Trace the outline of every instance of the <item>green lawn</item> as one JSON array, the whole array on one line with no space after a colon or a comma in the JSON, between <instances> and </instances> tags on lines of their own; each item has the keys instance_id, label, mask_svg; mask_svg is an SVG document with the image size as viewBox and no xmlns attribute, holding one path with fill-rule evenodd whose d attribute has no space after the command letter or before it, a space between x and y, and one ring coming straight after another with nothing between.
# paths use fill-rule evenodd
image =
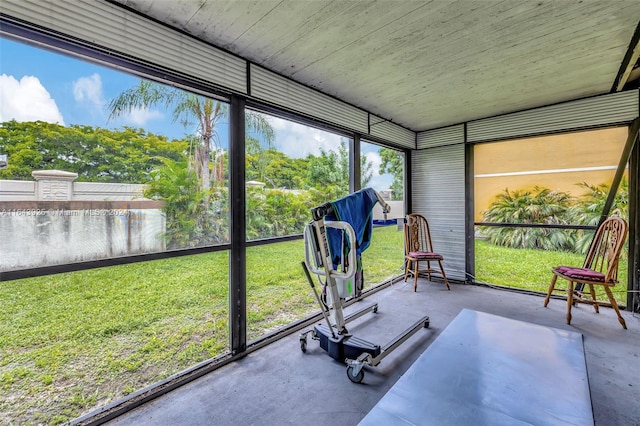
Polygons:
<instances>
[{"instance_id":1,"label":"green lawn","mask_svg":"<svg viewBox=\"0 0 640 426\"><path fill-rule=\"evenodd\" d=\"M64 422L228 350L228 253L220 252L20 280L0 283L0 424L55 424ZM247 272L248 340L253 339L318 310L300 264L304 257L302 241L292 241L247 249ZM402 234L393 227L375 229L372 246L364 255L366 287L400 272L402 265Z\"/></svg>"},{"instance_id":2,"label":"green lawn","mask_svg":"<svg viewBox=\"0 0 640 426\"><path fill-rule=\"evenodd\" d=\"M552 276L551 267L561 265L571 265L582 266L585 256L566 252L529 249L513 249L496 246L486 241L476 240L475 245L475 273L477 281L487 283L538 291L546 293ZM626 305L626 284L618 284L613 290L614 296L619 304ZM627 259L624 255L619 264L619 282L626 283L627 278ZM557 287L566 288L565 284L560 279Z\"/></svg>"},{"instance_id":3,"label":"green lawn","mask_svg":"<svg viewBox=\"0 0 640 426\"><path fill-rule=\"evenodd\" d=\"M58 424L69 420L228 350L228 253L220 252L90 270L0 283L0 424ZM304 256L302 240L247 249L247 328L249 341L318 310L300 264ZM477 280L491 283L545 291L551 275L550 267L559 263L580 264L582 256L542 251L504 249L479 241L476 246ZM366 288L403 272L403 237L396 227L375 228L372 244L363 256Z\"/></svg>"},{"instance_id":4,"label":"green lawn","mask_svg":"<svg viewBox=\"0 0 640 426\"><path fill-rule=\"evenodd\" d=\"M304 250L302 241L293 241L267 246L252 247L247 250L247 280L248 340L255 339L268 332L319 310L311 289L304 275L301 262L304 258ZM366 288L395 276L402 272L403 262L403 234L394 227L375 228L369 249L364 252L362 261Z\"/></svg>"},{"instance_id":5,"label":"green lawn","mask_svg":"<svg viewBox=\"0 0 640 426\"><path fill-rule=\"evenodd\" d=\"M227 253L219 253L134 264L1 283L0 306L0 424L55 424L74 418L91 408L99 406L130 393L224 350L227 346Z\"/></svg>"}]
</instances>

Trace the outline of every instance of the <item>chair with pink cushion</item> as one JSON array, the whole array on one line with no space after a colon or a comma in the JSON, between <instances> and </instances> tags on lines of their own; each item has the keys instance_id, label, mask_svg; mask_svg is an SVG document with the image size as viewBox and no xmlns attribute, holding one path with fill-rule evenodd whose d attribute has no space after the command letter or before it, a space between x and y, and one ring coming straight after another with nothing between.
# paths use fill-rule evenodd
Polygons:
<instances>
[{"instance_id":1,"label":"chair with pink cushion","mask_svg":"<svg viewBox=\"0 0 640 426\"><path fill-rule=\"evenodd\" d=\"M436 273L441 275L448 289L451 290L442 264L443 256L434 251L428 223L425 217L419 214L407 214L406 223L404 226L405 248L405 273L404 280L406 283L409 273L412 273L414 277L414 291L417 291L417 281L420 273L427 274L428 279L431 280L431 274ZM431 262L437 262L439 266L439 271L431 267ZM420 262L426 262L426 269L420 269Z\"/></svg>"},{"instance_id":2,"label":"chair with pink cushion","mask_svg":"<svg viewBox=\"0 0 640 426\"><path fill-rule=\"evenodd\" d=\"M548 305L552 293L555 289L555 285L558 277L568 281L567 294L567 308L566 321L569 325L571 321L571 309L574 302L593 304L596 313L599 313L599 305L613 307L623 328L627 329L625 321L620 312L611 290L618 282L617 276L618 272L619 257L627 236L628 226L625 220L616 216L612 216L603 222L597 231L585 261L583 267L559 266L552 268L553 276L544 303L544 307ZM609 302L598 300L594 286L602 286ZM588 295L581 290L577 291L575 287L576 283L589 288Z\"/></svg>"}]
</instances>

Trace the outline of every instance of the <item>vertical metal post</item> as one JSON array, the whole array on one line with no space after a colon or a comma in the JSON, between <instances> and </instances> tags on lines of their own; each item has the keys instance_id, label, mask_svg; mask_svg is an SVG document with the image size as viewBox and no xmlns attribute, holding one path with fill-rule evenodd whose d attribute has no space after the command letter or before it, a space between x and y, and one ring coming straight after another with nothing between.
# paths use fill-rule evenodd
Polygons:
<instances>
[{"instance_id":1,"label":"vertical metal post","mask_svg":"<svg viewBox=\"0 0 640 426\"><path fill-rule=\"evenodd\" d=\"M475 275L475 238L474 213L475 208L474 203L474 144L466 144L466 130L465 132L465 274L465 282L472 282Z\"/></svg>"},{"instance_id":2,"label":"vertical metal post","mask_svg":"<svg viewBox=\"0 0 640 426\"><path fill-rule=\"evenodd\" d=\"M412 156L413 150L405 150L404 173L404 190L405 210L405 214L408 214L412 212L412 173Z\"/></svg>"},{"instance_id":3,"label":"vertical metal post","mask_svg":"<svg viewBox=\"0 0 640 426\"><path fill-rule=\"evenodd\" d=\"M636 139L636 143L631 153L629 161L629 228L628 251L628 289L626 306L627 310L640 311L640 277L640 197L638 193L640 190L640 145Z\"/></svg>"},{"instance_id":4,"label":"vertical metal post","mask_svg":"<svg viewBox=\"0 0 640 426\"><path fill-rule=\"evenodd\" d=\"M598 227L606 220L609 214L621 181L624 175L624 172L627 167L629 160L637 138L640 127L640 118L636 118L629 129L629 134L621 155L617 169L610 188L609 193L602 212L598 225Z\"/></svg>"},{"instance_id":5,"label":"vertical metal post","mask_svg":"<svg viewBox=\"0 0 640 426\"><path fill-rule=\"evenodd\" d=\"M640 128L640 118L636 118L631 125L628 132L628 136L620 158L619 163L608 193L597 227L598 229L607 218L613 205L619 186L631 157L631 154L636 144L636 142ZM575 287L575 291L581 291L585 288L583 283L577 283ZM598 232L594 232L594 237L591 242L589 250L591 250L591 246L595 243L595 237ZM631 275L628 276L628 287L631 282ZM633 219L631 215L629 219Z\"/></svg>"},{"instance_id":6,"label":"vertical metal post","mask_svg":"<svg viewBox=\"0 0 640 426\"><path fill-rule=\"evenodd\" d=\"M354 192L361 189L361 167L360 158L361 154L360 143L360 135L356 133L350 143L349 152L349 180L350 192Z\"/></svg>"},{"instance_id":7,"label":"vertical metal post","mask_svg":"<svg viewBox=\"0 0 640 426\"><path fill-rule=\"evenodd\" d=\"M229 311L230 333L230 349L232 354L238 354L246 351L246 323L247 319L246 306L246 222L245 199L245 98L232 94L229 115L230 125L229 150L230 241L231 247L229 261Z\"/></svg>"}]
</instances>

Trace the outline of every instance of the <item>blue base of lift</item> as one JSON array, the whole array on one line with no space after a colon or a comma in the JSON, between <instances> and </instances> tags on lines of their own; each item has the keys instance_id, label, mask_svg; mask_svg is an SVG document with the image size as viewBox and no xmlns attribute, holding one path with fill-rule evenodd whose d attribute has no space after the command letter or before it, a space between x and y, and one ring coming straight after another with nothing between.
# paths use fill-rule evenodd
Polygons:
<instances>
[{"instance_id":1,"label":"blue base of lift","mask_svg":"<svg viewBox=\"0 0 640 426\"><path fill-rule=\"evenodd\" d=\"M347 358L352 359L356 359L363 353L368 353L375 357L381 354L381 347L365 340L351 335L338 335L334 338L330 330L327 325L320 323L313 328L316 336L320 342L320 347L326 351L334 359L340 362L344 363Z\"/></svg>"}]
</instances>

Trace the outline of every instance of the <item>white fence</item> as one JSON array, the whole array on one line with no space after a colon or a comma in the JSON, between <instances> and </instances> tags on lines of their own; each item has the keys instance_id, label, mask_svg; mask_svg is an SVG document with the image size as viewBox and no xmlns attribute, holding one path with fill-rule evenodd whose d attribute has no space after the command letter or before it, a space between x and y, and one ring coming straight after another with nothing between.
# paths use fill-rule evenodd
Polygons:
<instances>
[{"instance_id":1,"label":"white fence","mask_svg":"<svg viewBox=\"0 0 640 426\"><path fill-rule=\"evenodd\" d=\"M165 249L163 237L166 225L161 202L145 199L142 194L144 185L73 182L77 174L61 171L43 171L32 173L36 181L0 181L0 271L14 270L161 251Z\"/></svg>"}]
</instances>

